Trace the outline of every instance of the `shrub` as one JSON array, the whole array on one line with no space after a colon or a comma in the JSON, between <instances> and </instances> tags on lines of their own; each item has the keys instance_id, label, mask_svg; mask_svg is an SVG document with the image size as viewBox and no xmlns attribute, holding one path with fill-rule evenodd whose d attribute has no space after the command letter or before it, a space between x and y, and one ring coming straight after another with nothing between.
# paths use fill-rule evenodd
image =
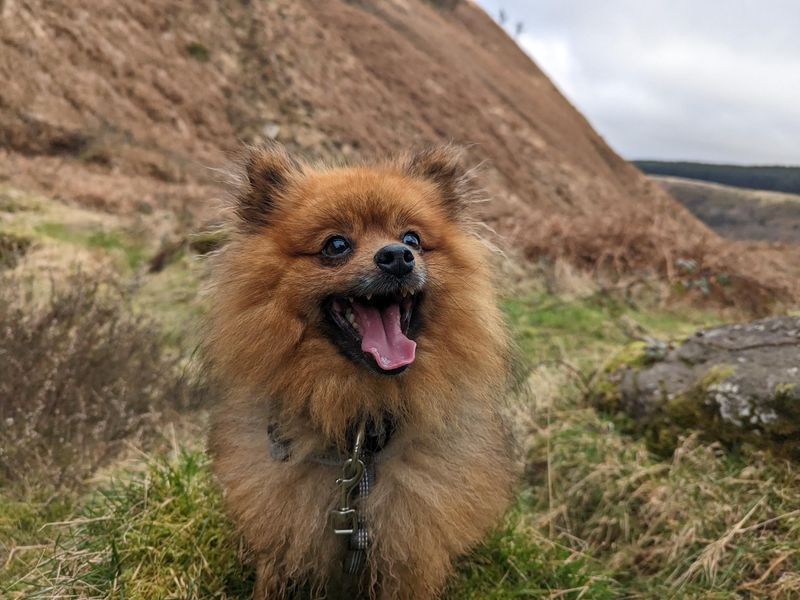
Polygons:
<instances>
[{"instance_id":1,"label":"shrub","mask_svg":"<svg viewBox=\"0 0 800 600\"><path fill-rule=\"evenodd\" d=\"M702 233L694 235L680 229L680 223L671 223L640 210L621 220L614 216L600 217L571 217L553 216L543 219L523 249L524 254L530 259L562 260L601 277L619 280L631 276L652 278L669 283L677 296L693 295L694 299L720 306L734 307L751 314L761 316L769 314L781 303L790 302L797 292L797 285L785 274L785 269L777 269L766 261L767 255L744 251L743 247L723 242L715 236ZM685 267L692 264L691 272Z\"/></svg>"},{"instance_id":2,"label":"shrub","mask_svg":"<svg viewBox=\"0 0 800 600\"><path fill-rule=\"evenodd\" d=\"M29 249L32 243L30 239L16 235L0 232L0 269L7 268L12 268L16 266L20 257L24 255Z\"/></svg>"},{"instance_id":3,"label":"shrub","mask_svg":"<svg viewBox=\"0 0 800 600\"><path fill-rule=\"evenodd\" d=\"M75 273L62 283L54 284L43 302L35 303L34 283L17 278L0 281L0 424L0 486L34 484L41 490L42 481L56 489L75 484L114 454L124 440L140 437L154 427L165 410L184 407L192 401L196 392L195 385L179 370L179 357L168 354L163 346L159 330L145 318L133 316L127 309L125 293L113 282Z\"/></svg>"}]
</instances>

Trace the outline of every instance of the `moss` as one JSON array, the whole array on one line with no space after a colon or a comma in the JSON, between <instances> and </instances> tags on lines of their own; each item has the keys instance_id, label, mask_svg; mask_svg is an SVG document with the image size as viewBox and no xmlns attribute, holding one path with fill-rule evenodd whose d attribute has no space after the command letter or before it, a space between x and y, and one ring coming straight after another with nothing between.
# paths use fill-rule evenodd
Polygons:
<instances>
[{"instance_id":1,"label":"moss","mask_svg":"<svg viewBox=\"0 0 800 600\"><path fill-rule=\"evenodd\" d=\"M791 454L800 456L800 391L794 383L780 383L775 386L773 400L767 408L774 412L775 418L764 422L762 426L766 432L780 440Z\"/></svg>"},{"instance_id":2,"label":"moss","mask_svg":"<svg viewBox=\"0 0 800 600\"><path fill-rule=\"evenodd\" d=\"M602 410L611 413L617 413L620 409L621 394L619 388L622 376L621 370L628 368L637 370L649 363L647 356L647 344L641 341L637 341L626 345L610 357L598 372L593 383L591 396L594 404Z\"/></svg>"},{"instance_id":3,"label":"moss","mask_svg":"<svg viewBox=\"0 0 800 600\"><path fill-rule=\"evenodd\" d=\"M735 366L724 364L717 364L709 368L700 379L697 385L697 389L702 393L707 394L710 388L713 386L723 382L735 374L736 370Z\"/></svg>"},{"instance_id":4,"label":"moss","mask_svg":"<svg viewBox=\"0 0 800 600\"><path fill-rule=\"evenodd\" d=\"M197 42L192 42L186 45L186 49L187 53L193 58L199 62L203 62L204 63L210 61L210 53L208 49L203 45Z\"/></svg>"},{"instance_id":5,"label":"moss","mask_svg":"<svg viewBox=\"0 0 800 600\"><path fill-rule=\"evenodd\" d=\"M800 457L800 403L795 384L776 384L772 401L766 401L762 398L751 398L740 393L737 386L729 381L736 373L735 365L719 364L710 367L689 390L665 401L662 411L648 422L646 438L651 449L661 455L669 454L677 445L681 437L691 430L698 430L704 439L721 442L730 447L769 448L778 454L796 458Z\"/></svg>"},{"instance_id":6,"label":"moss","mask_svg":"<svg viewBox=\"0 0 800 600\"><path fill-rule=\"evenodd\" d=\"M707 401L713 387L725 381L735 373L735 366L721 364L713 366L686 392L669 397L665 391L663 395L663 402L644 425L645 439L649 449L659 456L669 456L675 450L681 439L694 429L709 431L709 427L716 430L719 416L713 404Z\"/></svg>"}]
</instances>

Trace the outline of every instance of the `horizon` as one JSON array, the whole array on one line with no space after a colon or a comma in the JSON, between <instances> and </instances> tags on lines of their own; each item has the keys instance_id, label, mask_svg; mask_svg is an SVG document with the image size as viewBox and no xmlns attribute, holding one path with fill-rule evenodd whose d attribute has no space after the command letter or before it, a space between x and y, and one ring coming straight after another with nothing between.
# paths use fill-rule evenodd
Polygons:
<instances>
[{"instance_id":1,"label":"horizon","mask_svg":"<svg viewBox=\"0 0 800 600\"><path fill-rule=\"evenodd\" d=\"M630 161L649 160L743 166L800 167L800 59L800 37L795 35L793 25L800 17L800 7L788 0L776 0L756 5L745 0L697 4L684 0L657 0L645 4L628 0L592 5L571 0L475 0L478 5L501 26L619 155ZM499 22L500 9L507 15L504 23Z\"/></svg>"}]
</instances>

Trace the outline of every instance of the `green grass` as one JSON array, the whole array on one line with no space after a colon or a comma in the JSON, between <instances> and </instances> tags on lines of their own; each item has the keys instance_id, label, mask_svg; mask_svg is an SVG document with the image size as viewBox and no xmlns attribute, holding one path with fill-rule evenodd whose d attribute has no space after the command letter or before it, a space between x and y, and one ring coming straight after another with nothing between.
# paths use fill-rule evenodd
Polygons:
<instances>
[{"instance_id":1,"label":"green grass","mask_svg":"<svg viewBox=\"0 0 800 600\"><path fill-rule=\"evenodd\" d=\"M32 567L51 546L53 541L52 532L47 524L67 518L73 513L75 506L74 498L67 496L56 498L23 496L19 498L0 490L0 591L26 576Z\"/></svg>"},{"instance_id":2,"label":"green grass","mask_svg":"<svg viewBox=\"0 0 800 600\"><path fill-rule=\"evenodd\" d=\"M36 233L47 238L104 251L118 259L122 265L131 270L138 268L144 261L146 257L146 250L142 244L123 232L77 227L71 227L55 222L43 222L36 225L35 229Z\"/></svg>"},{"instance_id":3,"label":"green grass","mask_svg":"<svg viewBox=\"0 0 800 600\"><path fill-rule=\"evenodd\" d=\"M197 42L192 42L186 45L186 49L187 53L193 58L199 62L208 62L210 59L210 53L208 49L203 45Z\"/></svg>"},{"instance_id":4,"label":"green grass","mask_svg":"<svg viewBox=\"0 0 800 600\"><path fill-rule=\"evenodd\" d=\"M644 441L622 433L613 422L587 405L584 399L586 376L611 354L638 336L681 337L722 317L711 311L634 306L603 296L568 301L543 293L504 299L503 308L528 365L530 394L516 405L525 469L516 500L501 526L468 556L459 560L444 597L448 600L667 598L793 598L800 587L800 476L795 466L746 447L736 455L699 442L689 431L673 456L663 460L648 451ZM202 452L185 450L167 458L151 457L139 472L121 472L80 499L59 505L0 502L0 538L8 538L10 547L37 546L31 550L20 550L0 574L0 589L13 583L12 593L24 597L151 598L249 598L253 574L240 563L240 549ZM196 283L182 259L153 278L152 313L165 303L186 311ZM71 523L42 527L52 520Z\"/></svg>"},{"instance_id":5,"label":"green grass","mask_svg":"<svg viewBox=\"0 0 800 600\"><path fill-rule=\"evenodd\" d=\"M204 454L196 451L182 451L176 458L152 460L146 472L118 477L89 496L70 522L60 525L52 550L16 587L26 593L50 597L124 598L130 599L173 598L245 598L252 588L252 574L243 567L238 554L238 542L228 521L222 512L220 494L211 479Z\"/></svg>"},{"instance_id":6,"label":"green grass","mask_svg":"<svg viewBox=\"0 0 800 600\"><path fill-rule=\"evenodd\" d=\"M488 539L469 556L459 561L456 574L444 595L447 600L510 600L516 598L550 598L556 595L561 598L592 598L598 600L618 598L619 586L604 571L604 567L597 561L549 539L529 522L529 493L523 492L506 517L504 524L490 535Z\"/></svg>"},{"instance_id":7,"label":"green grass","mask_svg":"<svg viewBox=\"0 0 800 600\"><path fill-rule=\"evenodd\" d=\"M666 308L638 308L614 298L599 295L567 302L555 296L543 293L504 299L501 304L517 345L524 357L534 365L545 361L570 360L585 368L596 367L598 360L631 341L633 336L647 335L669 339L678 339L699 328L718 323L721 317L712 311Z\"/></svg>"}]
</instances>

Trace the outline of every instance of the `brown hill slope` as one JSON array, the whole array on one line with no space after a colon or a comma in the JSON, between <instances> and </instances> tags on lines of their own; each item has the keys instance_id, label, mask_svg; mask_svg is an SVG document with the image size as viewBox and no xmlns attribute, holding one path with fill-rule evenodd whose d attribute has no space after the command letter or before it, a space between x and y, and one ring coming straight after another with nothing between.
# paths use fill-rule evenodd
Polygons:
<instances>
[{"instance_id":1,"label":"brown hill slope","mask_svg":"<svg viewBox=\"0 0 800 600\"><path fill-rule=\"evenodd\" d=\"M780 192L741 188L704 181L668 176L651 176L698 218L723 237L740 240L760 240L800 244L800 195Z\"/></svg>"},{"instance_id":2,"label":"brown hill slope","mask_svg":"<svg viewBox=\"0 0 800 600\"><path fill-rule=\"evenodd\" d=\"M673 257L709 250L721 267L749 278L755 268L730 254L715 235L634 168L619 158L503 31L473 3L462 2L452 11L422 0L277 0L269 2L209 1L158 3L121 3L108 0L30 1L4 0L0 26L0 176L17 185L111 211L159 206L196 214L205 199L220 192L215 170L241 142L273 137L312 156L337 159L392 152L410 145L452 140L470 146L469 157L476 162L486 161L485 179L495 201L483 207L485 218L509 243L530 255L551 254L561 238L608 230L612 247L619 227L632 223L656 233L666 249L629 248L587 249L573 239L572 258L580 261L585 251L611 255L615 267L654 267L669 274ZM772 289L784 285L775 277L758 274ZM632 262L620 255L633 251L646 255ZM582 262L603 263L605 255Z\"/></svg>"},{"instance_id":3,"label":"brown hill slope","mask_svg":"<svg viewBox=\"0 0 800 600\"><path fill-rule=\"evenodd\" d=\"M493 186L522 207L590 214L611 205L623 207L640 202L643 192L660 198L636 170L619 159L514 43L478 7L464 3L456 11L440 11L423 2L227 2L173 3L171 8L158 7L161 3L121 3L93 0L56 3L42 1L4 3L0 73L7 84L0 88L0 143L29 159L46 156L78 158L93 172L146 176L169 181L211 182L215 177L201 166L223 164L225 152L267 133L313 155L331 156L393 152L410 144L449 140L478 145L471 151L475 159L488 159ZM44 182L54 176L32 173Z\"/></svg>"}]
</instances>

